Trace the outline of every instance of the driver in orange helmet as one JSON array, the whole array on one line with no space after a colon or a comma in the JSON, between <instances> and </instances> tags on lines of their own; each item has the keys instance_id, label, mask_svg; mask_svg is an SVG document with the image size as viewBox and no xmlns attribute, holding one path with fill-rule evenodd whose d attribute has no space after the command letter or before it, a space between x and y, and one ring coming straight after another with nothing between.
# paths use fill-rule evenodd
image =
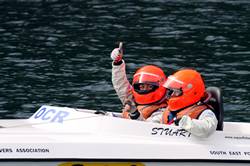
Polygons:
<instances>
[{"instance_id":1,"label":"driver in orange helmet","mask_svg":"<svg viewBox=\"0 0 250 166\"><path fill-rule=\"evenodd\" d=\"M122 116L125 118L140 120L144 121L160 122L162 116L162 112L166 109L167 105L165 98L166 94L166 88L163 87L163 83L166 81L166 77L162 69L156 66L152 65L147 65L138 69L135 73L133 77L132 86L129 82L126 75L125 66L125 62L122 58L123 54L120 44L120 47L113 50L111 54L111 58L113 59L112 68L112 82L115 90L119 98L124 106Z\"/></svg>"},{"instance_id":2,"label":"driver in orange helmet","mask_svg":"<svg viewBox=\"0 0 250 166\"><path fill-rule=\"evenodd\" d=\"M207 95L205 89L205 85L203 80L200 74L196 70L190 69L183 69L178 71L172 75L170 75L164 85L168 90L167 96L168 100L168 107L163 113L162 119L162 123L167 124L175 124L195 135L201 137L207 137L213 133L216 129L218 121L213 111L212 112L213 108L205 102L207 98Z\"/></svg>"}]
</instances>

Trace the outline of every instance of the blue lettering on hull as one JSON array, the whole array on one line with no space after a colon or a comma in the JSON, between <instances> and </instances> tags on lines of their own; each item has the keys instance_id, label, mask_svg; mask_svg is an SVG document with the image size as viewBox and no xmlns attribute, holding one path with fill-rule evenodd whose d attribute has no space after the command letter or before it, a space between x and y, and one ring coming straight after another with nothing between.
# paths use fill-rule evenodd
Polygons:
<instances>
[{"instance_id":1,"label":"blue lettering on hull","mask_svg":"<svg viewBox=\"0 0 250 166\"><path fill-rule=\"evenodd\" d=\"M39 119L44 121L48 121L54 123L63 123L64 119L68 116L69 116L70 113L66 111L63 111L50 108L44 107L43 107L35 113L33 117L35 119Z\"/></svg>"}]
</instances>

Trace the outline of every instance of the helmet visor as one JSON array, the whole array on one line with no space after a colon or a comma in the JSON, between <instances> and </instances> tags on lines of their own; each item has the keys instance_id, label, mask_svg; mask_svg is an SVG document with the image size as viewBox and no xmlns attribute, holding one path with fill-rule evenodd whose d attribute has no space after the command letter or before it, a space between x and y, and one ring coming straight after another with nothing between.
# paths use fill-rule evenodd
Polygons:
<instances>
[{"instance_id":1,"label":"helmet visor","mask_svg":"<svg viewBox=\"0 0 250 166\"><path fill-rule=\"evenodd\" d=\"M148 84L154 83L155 85L155 83L159 84L159 82L161 79L162 78L158 75L150 73L145 72L141 72L136 74L135 74L133 78L133 84L138 83L150 83Z\"/></svg>"},{"instance_id":2,"label":"helmet visor","mask_svg":"<svg viewBox=\"0 0 250 166\"><path fill-rule=\"evenodd\" d=\"M181 81L176 79L175 77L171 76L169 76L167 80L164 84L163 86L168 89L167 93L167 97L168 99L172 97L177 97L182 95L183 93L184 82Z\"/></svg>"},{"instance_id":3,"label":"helmet visor","mask_svg":"<svg viewBox=\"0 0 250 166\"><path fill-rule=\"evenodd\" d=\"M155 83L136 83L132 85L134 86L133 87L135 91L139 94L147 94L156 90L159 86Z\"/></svg>"},{"instance_id":4,"label":"helmet visor","mask_svg":"<svg viewBox=\"0 0 250 166\"><path fill-rule=\"evenodd\" d=\"M185 83L177 79L173 76L169 76L167 80L163 85L165 88L170 89L182 89L183 88Z\"/></svg>"},{"instance_id":5,"label":"helmet visor","mask_svg":"<svg viewBox=\"0 0 250 166\"><path fill-rule=\"evenodd\" d=\"M178 97L183 95L183 93L182 89L167 89L167 95L166 93L167 99L170 99L172 97Z\"/></svg>"}]
</instances>

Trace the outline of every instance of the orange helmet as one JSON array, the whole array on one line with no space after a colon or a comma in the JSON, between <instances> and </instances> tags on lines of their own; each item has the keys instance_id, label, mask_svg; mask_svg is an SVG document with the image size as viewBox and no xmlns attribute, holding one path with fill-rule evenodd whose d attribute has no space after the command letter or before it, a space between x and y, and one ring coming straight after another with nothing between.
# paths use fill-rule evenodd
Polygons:
<instances>
[{"instance_id":1,"label":"orange helmet","mask_svg":"<svg viewBox=\"0 0 250 166\"><path fill-rule=\"evenodd\" d=\"M133 81L132 84L133 88L132 90L134 98L136 103L140 105L149 104L151 104L159 101L164 97L166 92L166 88L163 87L164 82L166 81L166 77L163 71L163 70L156 66L151 65L147 65L137 70L133 77ZM149 89L145 89L143 90L139 87L146 85L150 87Z\"/></svg>"},{"instance_id":2,"label":"orange helmet","mask_svg":"<svg viewBox=\"0 0 250 166\"><path fill-rule=\"evenodd\" d=\"M201 76L196 70L188 69L184 69L178 71L172 75L168 77L168 79L163 86L167 88L168 90L167 94L168 100L168 107L170 111L176 111L196 103L201 100L205 93L205 87L204 82Z\"/></svg>"}]
</instances>

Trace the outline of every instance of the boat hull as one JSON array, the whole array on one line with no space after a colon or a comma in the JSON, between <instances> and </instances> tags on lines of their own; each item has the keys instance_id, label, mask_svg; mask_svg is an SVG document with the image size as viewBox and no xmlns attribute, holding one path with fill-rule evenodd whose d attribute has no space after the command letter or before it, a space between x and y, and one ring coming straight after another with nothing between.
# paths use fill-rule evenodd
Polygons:
<instances>
[{"instance_id":1,"label":"boat hull","mask_svg":"<svg viewBox=\"0 0 250 166\"><path fill-rule=\"evenodd\" d=\"M105 116L97 114L90 110L82 110L64 107L43 106L32 116L28 119L10 120L0 120L0 162L7 164L11 164L15 162L30 164L34 162L39 162L39 164L59 164L63 162L73 161L78 162L99 161L104 162L140 162L140 164L149 165L184 164L200 164L200 162L208 164L217 164L250 163L250 135L249 131L250 123L244 123L224 122L224 131L217 131L208 138L202 138L196 137L190 133L178 127L148 122L135 121L126 119L119 118L118 114L114 116Z\"/></svg>"}]
</instances>

